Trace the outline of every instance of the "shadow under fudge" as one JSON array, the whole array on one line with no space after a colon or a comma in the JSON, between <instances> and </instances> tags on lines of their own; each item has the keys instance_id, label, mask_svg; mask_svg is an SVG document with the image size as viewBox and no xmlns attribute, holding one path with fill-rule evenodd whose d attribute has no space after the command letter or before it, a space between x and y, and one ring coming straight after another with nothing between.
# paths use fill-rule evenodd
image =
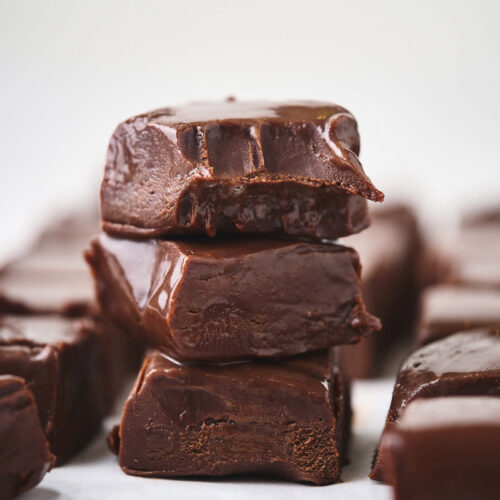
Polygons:
<instances>
[{"instance_id":1,"label":"shadow under fudge","mask_svg":"<svg viewBox=\"0 0 500 500\"><path fill-rule=\"evenodd\" d=\"M107 233L138 237L191 234L244 233L269 233L334 239L360 231L369 224L365 200L383 201L383 193L376 189L364 172L358 158L360 143L356 120L346 109L336 105L311 101L285 104L254 102L199 103L173 108L165 108L131 118L118 126L110 141L101 193L103 228Z\"/></svg>"},{"instance_id":2,"label":"shadow under fudge","mask_svg":"<svg viewBox=\"0 0 500 500\"><path fill-rule=\"evenodd\" d=\"M160 240L133 241L111 237L103 233L91 245L87 258L94 272L97 294L102 310L114 322L134 331L152 345L181 361L232 361L240 359L282 357L328 348L334 345L356 342L380 327L379 321L367 312L361 297L359 275L360 267L357 254L351 249L337 245L264 239L253 239L172 241Z\"/></svg>"},{"instance_id":3,"label":"shadow under fudge","mask_svg":"<svg viewBox=\"0 0 500 500\"><path fill-rule=\"evenodd\" d=\"M201 476L224 476L236 474L250 474L279 477L291 480L327 484L338 480L350 429L349 389L342 379L333 356L325 352L277 361L260 361L218 364L179 364L157 351L153 351L147 356L134 388L125 405L119 429L115 428L110 437L110 445L118 455L120 465L127 474L150 477Z\"/></svg>"},{"instance_id":4,"label":"shadow under fudge","mask_svg":"<svg viewBox=\"0 0 500 500\"><path fill-rule=\"evenodd\" d=\"M446 337L458 331L471 330L483 327L488 327L500 329L500 289L490 289L481 287L440 285L426 290L422 298L421 308L422 314L416 340L417 346L421 346L433 341Z\"/></svg>"},{"instance_id":5,"label":"shadow under fudge","mask_svg":"<svg viewBox=\"0 0 500 500\"><path fill-rule=\"evenodd\" d=\"M494 330L477 330L479 331L460 332L422 347L409 356L403 364L397 377L392 399L385 426L375 458L370 478L386 482L390 480L387 474L387 452L385 448L384 437L386 433L396 426L406 406L413 400L419 398L432 398L444 396L500 396L500 335Z\"/></svg>"}]
</instances>

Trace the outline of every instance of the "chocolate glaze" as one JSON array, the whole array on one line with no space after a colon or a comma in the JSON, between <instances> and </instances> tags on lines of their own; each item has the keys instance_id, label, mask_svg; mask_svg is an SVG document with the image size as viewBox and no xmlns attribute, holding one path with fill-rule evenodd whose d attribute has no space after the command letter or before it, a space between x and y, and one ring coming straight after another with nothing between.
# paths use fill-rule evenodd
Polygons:
<instances>
[{"instance_id":1,"label":"chocolate glaze","mask_svg":"<svg viewBox=\"0 0 500 500\"><path fill-rule=\"evenodd\" d=\"M120 124L111 138L101 192L101 206L104 230L111 233L139 236L204 233L214 237L217 232L279 233L318 238L337 238L363 229L368 223L364 198L382 202L383 194L375 188L364 172L357 156L359 152L359 138L356 121L348 111L336 105L313 102L301 102L284 105L273 103L241 103L232 101L218 104L198 103L176 108L167 108L134 117Z\"/></svg>"},{"instance_id":2,"label":"chocolate glaze","mask_svg":"<svg viewBox=\"0 0 500 500\"><path fill-rule=\"evenodd\" d=\"M95 326L91 320L72 320L48 316L18 316L0 318L0 373L10 373L23 377L36 399L41 423L53 453L57 456L57 464L63 463L86 445L99 429L103 411L101 344Z\"/></svg>"},{"instance_id":3,"label":"chocolate glaze","mask_svg":"<svg viewBox=\"0 0 500 500\"><path fill-rule=\"evenodd\" d=\"M422 308L421 321L416 342L420 346L462 330L488 326L500 328L500 290L492 289L441 285L426 290L422 299Z\"/></svg>"},{"instance_id":4,"label":"chocolate glaze","mask_svg":"<svg viewBox=\"0 0 500 500\"><path fill-rule=\"evenodd\" d=\"M113 238L103 233L93 242L87 256L95 276L101 309L115 322L135 330L151 344L182 361L231 360L254 358L284 357L343 343L352 343L379 327L379 321L366 312L359 290L359 261L356 253L351 249L335 245L260 239L177 241L152 240L136 241Z\"/></svg>"},{"instance_id":5,"label":"chocolate glaze","mask_svg":"<svg viewBox=\"0 0 500 500\"><path fill-rule=\"evenodd\" d=\"M496 331L480 330L473 332L460 332L427 345L414 352L402 365L397 378L385 428L370 476L373 480L388 481L387 470L387 455L384 436L398 422L405 407L413 400L419 398L432 398L442 396L500 396L500 336Z\"/></svg>"},{"instance_id":6,"label":"chocolate glaze","mask_svg":"<svg viewBox=\"0 0 500 500\"><path fill-rule=\"evenodd\" d=\"M498 496L498 485L500 462L498 451L500 447L500 398L483 397L478 398L458 397L439 398L424 402L424 406L417 406L422 400L413 402L407 407L399 425L392 428L386 435L388 474L394 489L394 500L458 500L475 499L496 500Z\"/></svg>"},{"instance_id":7,"label":"chocolate glaze","mask_svg":"<svg viewBox=\"0 0 500 500\"><path fill-rule=\"evenodd\" d=\"M350 414L347 390L332 359L329 364L326 352L275 362L263 362L193 365L181 365L157 351L148 354L134 388L125 405L119 432L115 431L110 440L119 455L120 466L128 474L151 477L196 476L223 476L233 474L252 474L282 477L290 480L326 484L334 482L338 479Z\"/></svg>"},{"instance_id":8,"label":"chocolate glaze","mask_svg":"<svg viewBox=\"0 0 500 500\"><path fill-rule=\"evenodd\" d=\"M40 424L36 405L32 394L26 387L23 379L10 375L0 375L0 500L8 500L36 486L53 466L54 458L51 454Z\"/></svg>"}]
</instances>

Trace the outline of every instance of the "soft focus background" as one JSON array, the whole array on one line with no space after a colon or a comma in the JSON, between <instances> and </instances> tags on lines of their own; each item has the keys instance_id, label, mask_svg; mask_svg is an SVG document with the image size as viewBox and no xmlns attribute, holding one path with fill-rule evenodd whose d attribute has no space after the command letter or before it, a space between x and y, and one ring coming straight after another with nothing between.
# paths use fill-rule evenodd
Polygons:
<instances>
[{"instance_id":1,"label":"soft focus background","mask_svg":"<svg viewBox=\"0 0 500 500\"><path fill-rule=\"evenodd\" d=\"M411 198L422 210L426 221L451 220L457 210L498 198L500 187L498 137L500 130L500 1L335 1L160 1L88 0L84 2L4 0L0 1L0 209L1 213L0 258L4 258L30 239L49 217L75 207L95 204L108 139L118 121L148 109L192 100L221 99L231 94L241 99L276 99L305 98L335 101L349 108L358 119L362 138L361 158L369 176L390 198Z\"/></svg>"}]
</instances>

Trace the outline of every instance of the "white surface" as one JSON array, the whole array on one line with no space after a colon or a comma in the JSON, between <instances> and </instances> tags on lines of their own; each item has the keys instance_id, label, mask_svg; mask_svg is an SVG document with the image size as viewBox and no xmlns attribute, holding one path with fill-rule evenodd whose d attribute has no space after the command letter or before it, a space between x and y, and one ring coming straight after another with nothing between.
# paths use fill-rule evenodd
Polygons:
<instances>
[{"instance_id":1,"label":"white surface","mask_svg":"<svg viewBox=\"0 0 500 500\"><path fill-rule=\"evenodd\" d=\"M51 471L37 488L23 496L23 500L122 500L141 498L177 500L223 500L227 499L250 500L270 499L303 500L327 499L332 500L387 500L391 499L390 488L367 479L373 453L378 441L385 420L393 385L393 380L356 382L353 389L354 433L350 448L351 464L343 469L341 483L323 487L276 481L260 481L256 479L192 480L180 480L140 478L125 475L118 466L116 458L107 449L104 432L82 454L67 465ZM108 419L105 426L108 430L119 421L119 415Z\"/></svg>"},{"instance_id":2,"label":"white surface","mask_svg":"<svg viewBox=\"0 0 500 500\"><path fill-rule=\"evenodd\" d=\"M1 215L0 250L4 255L21 243L54 211L76 203L90 203L90 196L96 193L109 136L119 120L151 108L201 99L219 99L231 94L241 98L297 99L309 98L335 101L349 108L358 118L362 140L361 160L372 179L390 198L407 195L417 201L428 216L447 217L464 204L497 197L500 181L498 134L500 127L500 31L498 27L500 1L422 0L418 2L355 0L348 2L341 0L264 0L244 1L88 0L81 2L62 0L0 0L0 211Z\"/></svg>"}]
</instances>

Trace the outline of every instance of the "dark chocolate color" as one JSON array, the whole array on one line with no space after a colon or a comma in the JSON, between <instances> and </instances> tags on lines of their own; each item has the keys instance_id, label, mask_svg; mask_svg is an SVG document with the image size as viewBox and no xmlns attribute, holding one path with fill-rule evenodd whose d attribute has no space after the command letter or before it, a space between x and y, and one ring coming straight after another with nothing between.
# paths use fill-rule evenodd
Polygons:
<instances>
[{"instance_id":1,"label":"dark chocolate color","mask_svg":"<svg viewBox=\"0 0 500 500\"><path fill-rule=\"evenodd\" d=\"M0 500L8 500L36 486L42 479L46 472L52 468L55 458L50 453L48 445L41 427L36 405L32 394L26 387L23 379L10 375L0 375Z\"/></svg>"},{"instance_id":2,"label":"dark chocolate color","mask_svg":"<svg viewBox=\"0 0 500 500\"><path fill-rule=\"evenodd\" d=\"M338 349L343 373L351 378L367 378L377 376L391 348L412 334L418 310L419 280L418 276L421 253L421 238L415 214L410 207L400 204L393 204L371 211L372 225L364 232L341 240L341 243L352 246L359 254L362 265L361 282L362 295L368 311L381 319L382 329L377 335L369 336L358 344L351 346L343 346Z\"/></svg>"},{"instance_id":3,"label":"dark chocolate color","mask_svg":"<svg viewBox=\"0 0 500 500\"><path fill-rule=\"evenodd\" d=\"M479 398L467 397L449 397L415 401L408 406L399 424L391 429L386 435L389 481L394 486L394 500L497 500L499 495L500 447L500 398L489 398L484 396Z\"/></svg>"},{"instance_id":4,"label":"dark chocolate color","mask_svg":"<svg viewBox=\"0 0 500 500\"><path fill-rule=\"evenodd\" d=\"M443 396L500 396L500 335L494 331L480 330L473 332L460 332L427 345L413 353L402 365L397 378L385 428L370 476L373 480L388 481L387 470L387 453L385 447L384 436L399 420L405 407L413 400L419 398L433 398Z\"/></svg>"},{"instance_id":5,"label":"dark chocolate color","mask_svg":"<svg viewBox=\"0 0 500 500\"><path fill-rule=\"evenodd\" d=\"M0 373L10 373L23 377L35 397L38 407L41 424L50 443L51 450L57 458L57 464L61 464L82 449L99 430L103 413L102 372L101 346L99 336L94 323L90 319L72 320L48 316L18 316L0 318Z\"/></svg>"},{"instance_id":6,"label":"dark chocolate color","mask_svg":"<svg viewBox=\"0 0 500 500\"><path fill-rule=\"evenodd\" d=\"M87 257L94 271L101 308L114 322L136 330L152 345L182 361L231 360L290 356L339 344L355 342L379 327L379 321L366 312L359 290L359 260L354 250L336 245L261 239L237 240L164 241L160 240L135 241L113 238L104 233L93 242Z\"/></svg>"},{"instance_id":7,"label":"dark chocolate color","mask_svg":"<svg viewBox=\"0 0 500 500\"><path fill-rule=\"evenodd\" d=\"M202 103L162 109L134 117L120 124L111 138L101 192L101 206L104 230L111 233L136 236L150 236L200 233L212 236L219 232L258 233L276 233L332 239L359 231L368 225L365 199L383 201L383 194L375 188L364 172L357 156L359 152L359 138L356 121L348 111L336 105L313 102L292 103L288 104L227 102L218 104Z\"/></svg>"},{"instance_id":8,"label":"dark chocolate color","mask_svg":"<svg viewBox=\"0 0 500 500\"><path fill-rule=\"evenodd\" d=\"M334 360L329 363L327 352L274 362L259 361L244 363L193 365L181 365L155 350L147 357L134 388L125 405L119 432L111 435L110 444L118 448L120 466L128 474L151 477L196 476L222 476L234 474L249 474L282 477L290 480L326 484L335 482L339 477L345 439L348 433L350 413L348 402L348 391L341 379Z\"/></svg>"},{"instance_id":9,"label":"dark chocolate color","mask_svg":"<svg viewBox=\"0 0 500 500\"><path fill-rule=\"evenodd\" d=\"M474 287L441 285L426 290L422 299L422 305L421 322L416 340L416 344L420 346L463 330L490 326L500 328L500 290Z\"/></svg>"}]
</instances>

